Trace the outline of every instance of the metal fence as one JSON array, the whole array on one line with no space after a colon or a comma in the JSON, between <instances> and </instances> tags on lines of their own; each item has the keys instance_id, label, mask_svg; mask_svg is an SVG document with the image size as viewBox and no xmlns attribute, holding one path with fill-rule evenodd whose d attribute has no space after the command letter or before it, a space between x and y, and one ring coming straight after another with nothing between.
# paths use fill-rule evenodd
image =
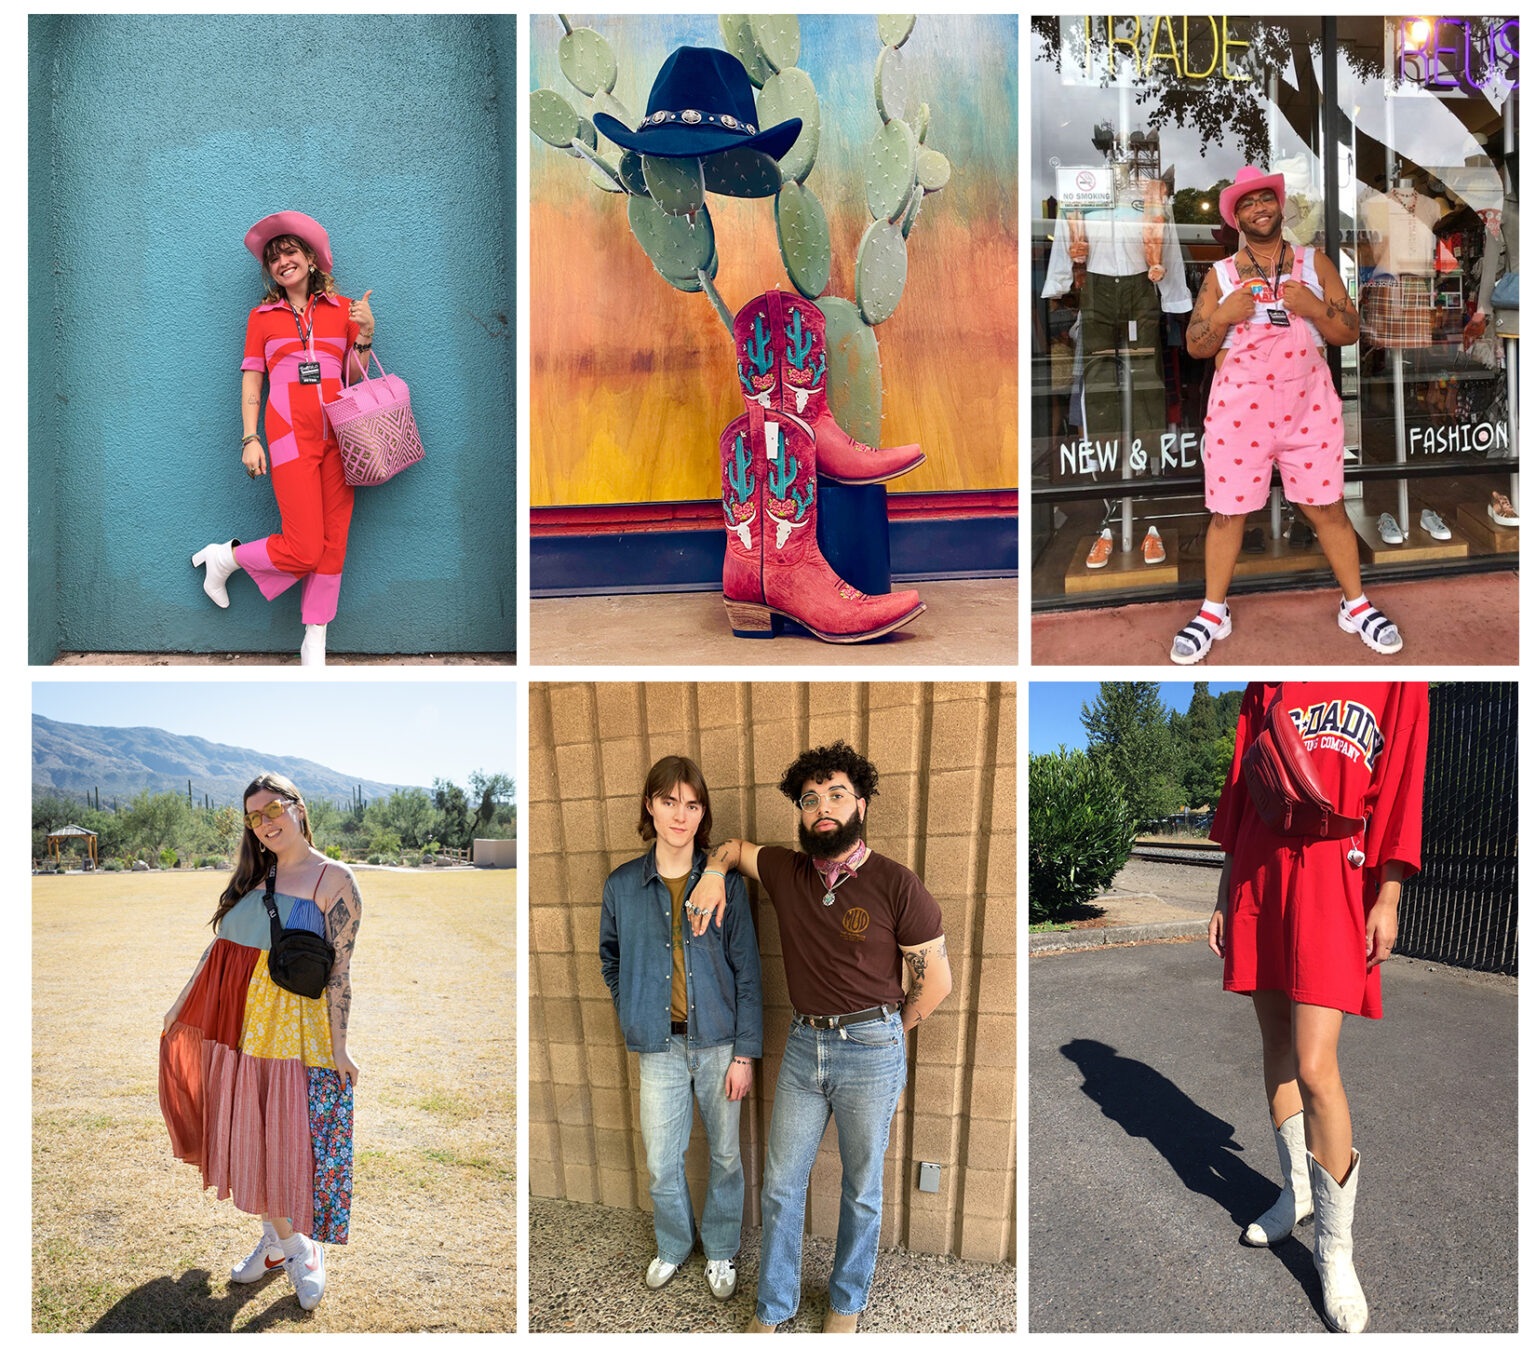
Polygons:
<instances>
[{"instance_id":1,"label":"metal fence","mask_svg":"<svg viewBox=\"0 0 1536 1350\"><path fill-rule=\"evenodd\" d=\"M1465 682L1440 685L1430 690L1430 731L1424 795L1424 826L1421 873L1403 886L1396 952L1489 972L1515 974L1517 962L1518 774L1518 687L1512 682Z\"/></svg>"}]
</instances>

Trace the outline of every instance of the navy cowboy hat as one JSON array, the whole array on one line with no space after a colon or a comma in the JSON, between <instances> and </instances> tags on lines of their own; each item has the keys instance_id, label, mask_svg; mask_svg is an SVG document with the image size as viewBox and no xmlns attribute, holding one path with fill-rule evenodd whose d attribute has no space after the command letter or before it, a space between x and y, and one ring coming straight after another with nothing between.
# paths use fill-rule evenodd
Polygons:
<instances>
[{"instance_id":1,"label":"navy cowboy hat","mask_svg":"<svg viewBox=\"0 0 1536 1350\"><path fill-rule=\"evenodd\" d=\"M645 118L633 132L613 116L599 112L592 119L598 130L620 147L656 157L693 158L745 147L779 158L792 146L801 131L801 120L794 117L766 130L759 130L751 83L741 62L725 50L684 46L669 55L651 88Z\"/></svg>"}]
</instances>

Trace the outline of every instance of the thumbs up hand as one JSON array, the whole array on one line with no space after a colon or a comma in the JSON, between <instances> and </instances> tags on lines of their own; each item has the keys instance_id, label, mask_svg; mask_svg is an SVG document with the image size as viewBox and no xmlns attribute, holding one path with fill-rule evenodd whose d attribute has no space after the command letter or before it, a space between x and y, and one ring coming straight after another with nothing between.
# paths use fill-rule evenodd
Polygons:
<instances>
[{"instance_id":1,"label":"thumbs up hand","mask_svg":"<svg viewBox=\"0 0 1536 1350\"><path fill-rule=\"evenodd\" d=\"M371 287L361 298L350 302L349 318L359 326L361 340L371 341L374 332L375 320L368 301L371 291Z\"/></svg>"}]
</instances>

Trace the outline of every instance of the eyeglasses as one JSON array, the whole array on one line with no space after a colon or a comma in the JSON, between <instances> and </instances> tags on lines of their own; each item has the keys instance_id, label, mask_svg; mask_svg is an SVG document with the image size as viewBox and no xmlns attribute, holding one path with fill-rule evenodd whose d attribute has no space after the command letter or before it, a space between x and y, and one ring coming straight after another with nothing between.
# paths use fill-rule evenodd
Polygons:
<instances>
[{"instance_id":1,"label":"eyeglasses","mask_svg":"<svg viewBox=\"0 0 1536 1350\"><path fill-rule=\"evenodd\" d=\"M282 799L278 799L269 803L258 811L246 813L244 818L247 826L253 830L260 828L264 821L269 822L274 821L294 803Z\"/></svg>"},{"instance_id":2,"label":"eyeglasses","mask_svg":"<svg viewBox=\"0 0 1536 1350\"><path fill-rule=\"evenodd\" d=\"M841 807L844 803L856 800L856 794L842 787L831 787L826 794L825 800L834 808ZM815 811L823 799L821 795L815 792L808 792L799 798L797 804L803 812Z\"/></svg>"}]
</instances>

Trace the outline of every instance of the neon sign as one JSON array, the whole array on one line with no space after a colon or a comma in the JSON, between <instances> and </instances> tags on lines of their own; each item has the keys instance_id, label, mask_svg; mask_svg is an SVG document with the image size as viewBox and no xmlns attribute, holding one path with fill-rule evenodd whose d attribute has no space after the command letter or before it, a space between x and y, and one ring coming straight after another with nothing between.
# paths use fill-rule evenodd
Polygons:
<instances>
[{"instance_id":1,"label":"neon sign","mask_svg":"<svg viewBox=\"0 0 1536 1350\"><path fill-rule=\"evenodd\" d=\"M1485 51L1468 20L1457 18L1412 17L1401 19L1398 31L1398 81L1430 90L1454 90L1470 84L1483 88L1498 81L1513 89L1519 86L1512 73L1519 59L1519 19L1506 19L1488 28ZM1474 77L1474 57L1484 57L1482 75Z\"/></svg>"},{"instance_id":2,"label":"neon sign","mask_svg":"<svg viewBox=\"0 0 1536 1350\"><path fill-rule=\"evenodd\" d=\"M1169 64L1173 77L1197 80L1208 79L1220 67L1220 78L1230 82L1251 82L1251 77L1231 68L1230 56L1251 45L1230 35L1227 16L1178 16L1179 29L1175 29L1176 16L1162 15L1150 18L1150 27L1145 30L1140 16L1103 16L1101 29L1095 30L1096 18L1086 15L1083 20L1084 74L1092 80L1095 40L1102 49L1104 62L1111 80L1118 76L1117 63L1129 63L1138 77L1149 75L1158 61ZM1207 53L1198 26L1209 26L1209 60L1202 68L1199 63ZM1133 24L1129 35L1117 35L1117 22ZM1191 24L1197 26L1192 43Z\"/></svg>"}]
</instances>

